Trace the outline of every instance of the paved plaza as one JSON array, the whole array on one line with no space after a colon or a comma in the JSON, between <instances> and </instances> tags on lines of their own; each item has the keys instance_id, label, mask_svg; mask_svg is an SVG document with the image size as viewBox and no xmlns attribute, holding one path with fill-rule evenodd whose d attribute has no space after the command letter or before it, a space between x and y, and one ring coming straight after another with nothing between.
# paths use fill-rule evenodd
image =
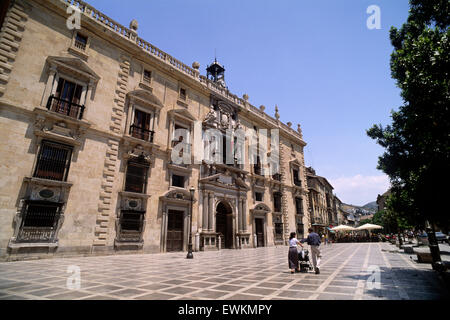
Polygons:
<instances>
[{"instance_id":1,"label":"paved plaza","mask_svg":"<svg viewBox=\"0 0 450 320\"><path fill-rule=\"evenodd\" d=\"M210 252L194 252L194 260L187 260L184 252L174 253L123 255L50 259L0 263L0 299L37 299L50 300L73 299L77 300L92 299L188 300L270 300L274 299L315 300L372 300L449 299L449 293L429 264L418 264L406 254L395 252L395 246L387 243L342 243L322 247L323 256L320 276L312 272L291 274L288 268L287 255L288 248L283 246L240 250L225 250ZM67 279L74 275L68 271L80 269L80 289L68 289ZM380 280L379 287L370 288L367 281L369 277ZM378 279L376 270L380 271Z\"/></svg>"}]
</instances>

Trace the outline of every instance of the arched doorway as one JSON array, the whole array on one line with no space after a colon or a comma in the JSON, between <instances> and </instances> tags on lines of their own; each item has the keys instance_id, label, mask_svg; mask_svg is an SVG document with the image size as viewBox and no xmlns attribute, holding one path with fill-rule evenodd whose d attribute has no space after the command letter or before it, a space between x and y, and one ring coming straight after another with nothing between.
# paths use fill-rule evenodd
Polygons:
<instances>
[{"instance_id":1,"label":"arched doorway","mask_svg":"<svg viewBox=\"0 0 450 320\"><path fill-rule=\"evenodd\" d=\"M222 201L217 205L216 214L216 231L221 237L221 247L229 249L233 247L233 238L232 215L232 209L228 203Z\"/></svg>"}]
</instances>

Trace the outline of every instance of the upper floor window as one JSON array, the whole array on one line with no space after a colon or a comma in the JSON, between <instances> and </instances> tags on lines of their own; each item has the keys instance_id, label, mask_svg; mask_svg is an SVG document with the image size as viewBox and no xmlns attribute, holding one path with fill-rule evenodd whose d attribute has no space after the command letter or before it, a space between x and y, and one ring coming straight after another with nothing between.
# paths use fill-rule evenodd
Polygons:
<instances>
[{"instance_id":1,"label":"upper floor window","mask_svg":"<svg viewBox=\"0 0 450 320\"><path fill-rule=\"evenodd\" d=\"M295 168L293 170L293 181L294 185L299 186L301 186L301 182L299 176L299 169Z\"/></svg>"},{"instance_id":2,"label":"upper floor window","mask_svg":"<svg viewBox=\"0 0 450 320\"><path fill-rule=\"evenodd\" d=\"M263 201L263 193L261 192L255 192L255 200L258 201Z\"/></svg>"},{"instance_id":3,"label":"upper floor window","mask_svg":"<svg viewBox=\"0 0 450 320\"><path fill-rule=\"evenodd\" d=\"M172 174L172 186L184 188L185 186L185 177L180 175Z\"/></svg>"},{"instance_id":4,"label":"upper floor window","mask_svg":"<svg viewBox=\"0 0 450 320\"><path fill-rule=\"evenodd\" d=\"M154 131L150 129L152 129L152 114L143 111L135 107L134 111L133 122L130 127L130 135L136 138L150 142L153 142L153 137Z\"/></svg>"},{"instance_id":5,"label":"upper floor window","mask_svg":"<svg viewBox=\"0 0 450 320\"><path fill-rule=\"evenodd\" d=\"M149 84L151 83L151 71L150 71L146 69L144 69L143 74L143 78L142 78L144 83Z\"/></svg>"},{"instance_id":6,"label":"upper floor window","mask_svg":"<svg viewBox=\"0 0 450 320\"><path fill-rule=\"evenodd\" d=\"M85 30L81 31L75 29L72 36L72 40L69 48L68 49L69 53L70 53L85 60L89 59L89 54L88 54L90 46L90 44L92 36L89 36L89 32Z\"/></svg>"},{"instance_id":7,"label":"upper floor window","mask_svg":"<svg viewBox=\"0 0 450 320\"><path fill-rule=\"evenodd\" d=\"M258 175L262 175L262 168L260 158L259 156L256 156L256 161L254 162L257 162L253 165L254 173Z\"/></svg>"},{"instance_id":8,"label":"upper floor window","mask_svg":"<svg viewBox=\"0 0 450 320\"><path fill-rule=\"evenodd\" d=\"M44 140L42 142L35 169L33 176L38 178L62 181L66 181L68 173L72 151L72 147L65 145Z\"/></svg>"},{"instance_id":9,"label":"upper floor window","mask_svg":"<svg viewBox=\"0 0 450 320\"><path fill-rule=\"evenodd\" d=\"M179 98L184 101L186 101L187 96L186 89L182 87L181 86L179 93Z\"/></svg>"},{"instance_id":10,"label":"upper floor window","mask_svg":"<svg viewBox=\"0 0 450 320\"><path fill-rule=\"evenodd\" d=\"M182 142L188 143L189 145L189 133L190 133L188 128L179 124L180 123L175 123L174 128L172 140L172 147L173 147ZM185 140L186 137L186 142Z\"/></svg>"},{"instance_id":11,"label":"upper floor window","mask_svg":"<svg viewBox=\"0 0 450 320\"><path fill-rule=\"evenodd\" d=\"M274 212L281 212L281 194L277 192L273 194L274 202Z\"/></svg>"},{"instance_id":12,"label":"upper floor window","mask_svg":"<svg viewBox=\"0 0 450 320\"><path fill-rule=\"evenodd\" d=\"M147 181L148 165L145 161L141 160L130 160L127 167L125 187L125 191L129 192L142 193L146 192Z\"/></svg>"},{"instance_id":13,"label":"upper floor window","mask_svg":"<svg viewBox=\"0 0 450 320\"><path fill-rule=\"evenodd\" d=\"M82 93L84 89L82 85L76 83L65 79L66 78L59 77L55 93L50 96L47 104L47 108L51 111L63 114L73 118L80 119L82 118L85 106L81 105Z\"/></svg>"},{"instance_id":14,"label":"upper floor window","mask_svg":"<svg viewBox=\"0 0 450 320\"><path fill-rule=\"evenodd\" d=\"M89 38L77 32L76 36L75 37L74 46L79 49L83 51L87 50L86 49L87 43Z\"/></svg>"},{"instance_id":15,"label":"upper floor window","mask_svg":"<svg viewBox=\"0 0 450 320\"><path fill-rule=\"evenodd\" d=\"M303 214L303 207L302 198L295 198L296 214L300 214L299 215Z\"/></svg>"}]
</instances>

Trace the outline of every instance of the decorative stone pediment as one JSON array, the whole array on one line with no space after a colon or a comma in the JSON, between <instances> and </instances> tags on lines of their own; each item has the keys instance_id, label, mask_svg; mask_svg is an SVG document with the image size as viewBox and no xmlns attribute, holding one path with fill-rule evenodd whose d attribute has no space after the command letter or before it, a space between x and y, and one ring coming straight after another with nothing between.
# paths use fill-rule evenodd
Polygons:
<instances>
[{"instance_id":1,"label":"decorative stone pediment","mask_svg":"<svg viewBox=\"0 0 450 320\"><path fill-rule=\"evenodd\" d=\"M301 166L302 168L302 165L298 159L296 158L294 159L289 162L291 167L294 166L294 167L296 166L300 168Z\"/></svg>"},{"instance_id":2,"label":"decorative stone pediment","mask_svg":"<svg viewBox=\"0 0 450 320\"><path fill-rule=\"evenodd\" d=\"M185 204L190 203L191 199L190 193L188 190L180 188L178 190L178 188L175 190L171 190L167 191L164 195L160 196L160 200L164 202L178 202L183 203ZM195 198L191 200L195 201L194 202L196 201Z\"/></svg>"},{"instance_id":3,"label":"decorative stone pediment","mask_svg":"<svg viewBox=\"0 0 450 320\"><path fill-rule=\"evenodd\" d=\"M86 62L79 58L67 57L49 56L47 59L47 63L52 67L56 67L58 70L65 71L71 74L74 74L82 78L96 82L100 81L100 76L93 70L88 66Z\"/></svg>"},{"instance_id":4,"label":"decorative stone pediment","mask_svg":"<svg viewBox=\"0 0 450 320\"><path fill-rule=\"evenodd\" d=\"M134 146L129 146L128 151L124 154L124 158L128 160L129 159L141 159L146 162L151 163L152 161L152 154L141 145L138 144Z\"/></svg>"},{"instance_id":5,"label":"decorative stone pediment","mask_svg":"<svg viewBox=\"0 0 450 320\"><path fill-rule=\"evenodd\" d=\"M253 209L250 209L250 212L254 214L265 214L271 212L271 210L267 205L263 203L260 203L256 205L255 206Z\"/></svg>"},{"instance_id":6,"label":"decorative stone pediment","mask_svg":"<svg viewBox=\"0 0 450 320\"><path fill-rule=\"evenodd\" d=\"M122 191L120 193L119 191L120 197L120 209L123 210L130 210L138 212L145 212L147 207L147 200L150 196L150 195L142 193L138 193Z\"/></svg>"},{"instance_id":7,"label":"decorative stone pediment","mask_svg":"<svg viewBox=\"0 0 450 320\"><path fill-rule=\"evenodd\" d=\"M163 106L162 102L152 93L150 91L141 89L135 89L137 90L130 91L127 95L131 103L136 103L140 105L147 106L154 108L155 108L159 111Z\"/></svg>"},{"instance_id":8,"label":"decorative stone pediment","mask_svg":"<svg viewBox=\"0 0 450 320\"><path fill-rule=\"evenodd\" d=\"M189 122L193 122L197 120L187 109L173 109L169 111L168 110L168 115L171 116L173 116L175 118L180 118Z\"/></svg>"},{"instance_id":9,"label":"decorative stone pediment","mask_svg":"<svg viewBox=\"0 0 450 320\"><path fill-rule=\"evenodd\" d=\"M24 183L26 186L26 194L24 198L25 200L38 201L45 201L57 203L63 203L67 201L68 196L72 183L37 178L31 177L24 177Z\"/></svg>"},{"instance_id":10,"label":"decorative stone pediment","mask_svg":"<svg viewBox=\"0 0 450 320\"><path fill-rule=\"evenodd\" d=\"M34 134L39 137L57 140L66 143L73 145L81 145L81 141L90 126L88 122L78 120L59 114L38 108L35 108L34 112L36 115L34 125Z\"/></svg>"}]
</instances>

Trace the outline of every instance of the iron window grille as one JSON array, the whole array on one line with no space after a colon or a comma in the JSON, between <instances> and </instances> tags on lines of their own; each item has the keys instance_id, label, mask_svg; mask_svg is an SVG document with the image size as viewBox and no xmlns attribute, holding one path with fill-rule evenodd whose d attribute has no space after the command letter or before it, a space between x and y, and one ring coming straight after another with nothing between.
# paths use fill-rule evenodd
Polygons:
<instances>
[{"instance_id":1,"label":"iron window grille","mask_svg":"<svg viewBox=\"0 0 450 320\"><path fill-rule=\"evenodd\" d=\"M49 203L44 201L27 201L25 210L22 218L16 242L55 242L56 232L57 226L59 221L62 204Z\"/></svg>"},{"instance_id":2,"label":"iron window grille","mask_svg":"<svg viewBox=\"0 0 450 320\"><path fill-rule=\"evenodd\" d=\"M180 91L179 95L181 100L185 101L187 97L186 90L187 89L181 88L180 87Z\"/></svg>"},{"instance_id":3,"label":"iron window grille","mask_svg":"<svg viewBox=\"0 0 450 320\"><path fill-rule=\"evenodd\" d=\"M273 195L274 199L274 212L281 212L281 194L277 193L276 193Z\"/></svg>"},{"instance_id":4,"label":"iron window grille","mask_svg":"<svg viewBox=\"0 0 450 320\"><path fill-rule=\"evenodd\" d=\"M147 184L148 163L145 162L145 160L138 160L136 161L129 161L128 163L126 176L125 191L129 192L140 193L145 193Z\"/></svg>"},{"instance_id":5,"label":"iron window grille","mask_svg":"<svg viewBox=\"0 0 450 320\"><path fill-rule=\"evenodd\" d=\"M263 193L259 192L256 192L255 195L255 200L258 201L263 201Z\"/></svg>"},{"instance_id":6,"label":"iron window grille","mask_svg":"<svg viewBox=\"0 0 450 320\"><path fill-rule=\"evenodd\" d=\"M82 35L78 33L77 34L75 38L74 46L79 49L83 51L85 51L87 44L87 37Z\"/></svg>"},{"instance_id":7,"label":"iron window grille","mask_svg":"<svg viewBox=\"0 0 450 320\"><path fill-rule=\"evenodd\" d=\"M300 214L299 215L303 214L303 209L302 200L301 198L297 198L295 199L296 209L296 214Z\"/></svg>"},{"instance_id":8,"label":"iron window grille","mask_svg":"<svg viewBox=\"0 0 450 320\"><path fill-rule=\"evenodd\" d=\"M151 71L147 70L144 70L143 77L143 81L148 84L151 82Z\"/></svg>"},{"instance_id":9,"label":"iron window grille","mask_svg":"<svg viewBox=\"0 0 450 320\"><path fill-rule=\"evenodd\" d=\"M120 241L137 242L141 241L141 236L143 229L143 224L145 213L144 211L122 210L121 215L119 220L120 226L119 239Z\"/></svg>"},{"instance_id":10,"label":"iron window grille","mask_svg":"<svg viewBox=\"0 0 450 320\"><path fill-rule=\"evenodd\" d=\"M70 146L44 140L43 139L37 161L36 168L33 176L38 178L61 181L66 181L70 165L70 161L72 152L72 147Z\"/></svg>"},{"instance_id":11,"label":"iron window grille","mask_svg":"<svg viewBox=\"0 0 450 320\"><path fill-rule=\"evenodd\" d=\"M275 223L275 240L283 240L283 224L281 223Z\"/></svg>"}]
</instances>

